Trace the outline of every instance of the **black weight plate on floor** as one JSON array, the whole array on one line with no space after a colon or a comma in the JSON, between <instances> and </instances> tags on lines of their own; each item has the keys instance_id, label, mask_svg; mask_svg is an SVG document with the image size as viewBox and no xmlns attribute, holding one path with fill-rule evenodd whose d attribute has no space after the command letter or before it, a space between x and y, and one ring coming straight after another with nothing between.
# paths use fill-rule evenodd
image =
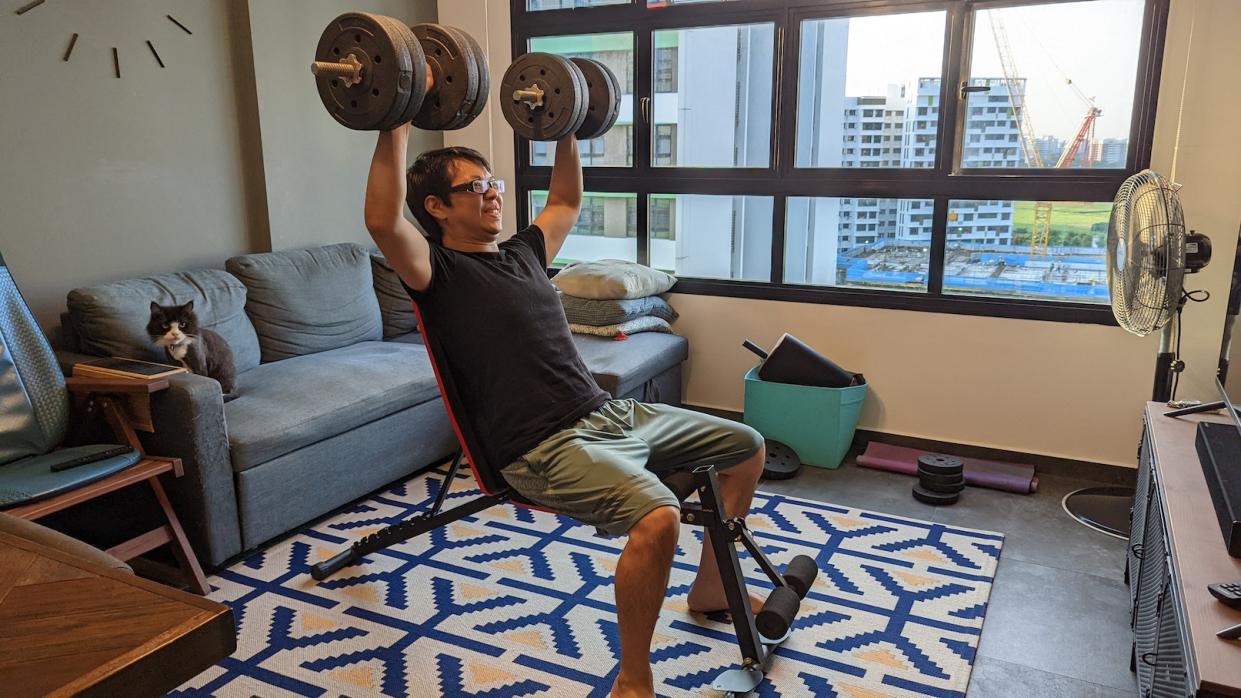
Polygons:
<instances>
[{"instance_id":1,"label":"black weight plate on floor","mask_svg":"<svg viewBox=\"0 0 1241 698\"><path fill-rule=\"evenodd\" d=\"M315 55L315 61L337 62L352 53L363 66L361 83L347 87L341 79L327 75L316 76L316 85L325 108L342 125L355 130L378 130L392 122L408 102L412 81L412 64L403 39L381 16L364 13L345 13L331 22L321 36Z\"/></svg>"},{"instance_id":2,"label":"black weight plate on floor","mask_svg":"<svg viewBox=\"0 0 1241 698\"><path fill-rule=\"evenodd\" d=\"M939 493L930 491L924 488L919 485L915 485L912 491L914 498L919 501L927 504L936 506L953 504L957 502L959 498L959 494L951 493Z\"/></svg>"},{"instance_id":3,"label":"black weight plate on floor","mask_svg":"<svg viewBox=\"0 0 1241 698\"><path fill-rule=\"evenodd\" d=\"M924 489L933 492L951 494L959 493L965 489L965 484L963 478L953 482L945 482L929 481L924 477L920 479L919 486Z\"/></svg>"},{"instance_id":4,"label":"black weight plate on floor","mask_svg":"<svg viewBox=\"0 0 1241 698\"><path fill-rule=\"evenodd\" d=\"M410 98L397 120L390 128L395 128L404 124L412 122L413 118L420 110L425 100L428 87L428 80L425 55L420 42L413 33L412 29L401 21L394 18L389 18L397 27L409 48L412 68Z\"/></svg>"},{"instance_id":5,"label":"black weight plate on floor","mask_svg":"<svg viewBox=\"0 0 1241 698\"><path fill-rule=\"evenodd\" d=\"M575 133L579 140L590 140L600 137L612 128L619 116L621 97L618 81L608 68L598 61L586 58L575 57L570 60L581 70L586 80L588 98L587 115L581 127Z\"/></svg>"},{"instance_id":6,"label":"black weight plate on floor","mask_svg":"<svg viewBox=\"0 0 1241 698\"><path fill-rule=\"evenodd\" d=\"M918 460L919 471L944 475L953 475L963 472L963 465L962 461L954 457L938 454L927 453L920 456Z\"/></svg>"},{"instance_id":7,"label":"black weight plate on floor","mask_svg":"<svg viewBox=\"0 0 1241 698\"><path fill-rule=\"evenodd\" d=\"M477 66L466 55L467 49L457 30L441 25L426 23L415 25L411 28L422 47L433 76L434 82L421 109L411 122L416 126L426 130L442 130L457 119L467 103L470 94L477 94L478 84Z\"/></svg>"},{"instance_id":8,"label":"black weight plate on floor","mask_svg":"<svg viewBox=\"0 0 1241 698\"><path fill-rule=\"evenodd\" d=\"M488 60L486 54L476 40L466 32L462 31L467 47L472 55L477 68L478 78L478 94L473 100L471 105L463 112L461 122L450 127L454 129L463 128L473 122L484 110L490 95L490 74Z\"/></svg>"},{"instance_id":9,"label":"black weight plate on floor","mask_svg":"<svg viewBox=\"0 0 1241 698\"><path fill-rule=\"evenodd\" d=\"M556 141L574 132L575 126L580 126L583 95L578 93L578 82L569 62L555 55L535 52L522 55L507 69L501 83L500 96L502 114L518 135L528 140L543 141ZM536 86L544 91L544 106L536 108L513 98L514 92Z\"/></svg>"},{"instance_id":10,"label":"black weight plate on floor","mask_svg":"<svg viewBox=\"0 0 1241 698\"><path fill-rule=\"evenodd\" d=\"M801 467L801 460L795 451L784 443L772 440L766 440L766 454L762 478L770 480L788 479L794 477L799 471Z\"/></svg>"},{"instance_id":11,"label":"black weight plate on floor","mask_svg":"<svg viewBox=\"0 0 1241 698\"><path fill-rule=\"evenodd\" d=\"M920 471L918 474L920 482L925 485L929 483L940 485L959 485L964 486L965 482L963 474L956 474L944 475Z\"/></svg>"}]
</instances>

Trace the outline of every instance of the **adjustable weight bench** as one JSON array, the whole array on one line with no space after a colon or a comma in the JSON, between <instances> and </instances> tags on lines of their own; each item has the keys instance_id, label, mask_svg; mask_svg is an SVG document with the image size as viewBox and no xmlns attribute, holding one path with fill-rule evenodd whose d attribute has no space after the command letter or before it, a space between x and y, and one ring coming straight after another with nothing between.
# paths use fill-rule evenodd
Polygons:
<instances>
[{"instance_id":1,"label":"adjustable weight bench","mask_svg":"<svg viewBox=\"0 0 1241 698\"><path fill-rule=\"evenodd\" d=\"M720 571L741 656L740 666L723 672L711 686L716 690L740 695L752 692L762 681L778 645L786 639L801 602L819 573L814 560L804 554L793 558L781 574L761 550L742 517L729 517L721 498L714 466L704 466L691 471L674 471L660 479L681 501L681 523L703 527L708 533ZM424 339L451 423L461 445L430 510L359 539L338 554L311 567L311 577L320 581L361 560L366 556L502 503L542 511L548 510L524 499L507 484L498 468L479 459L480 443L462 408L451 374L439 368L447 365L442 347L427 334L419 313L419 324L424 330ZM758 615L753 614L736 546L740 541L775 586ZM463 460L467 460L483 495L447 511L440 511ZM698 503L684 502L697 491Z\"/></svg>"}]
</instances>

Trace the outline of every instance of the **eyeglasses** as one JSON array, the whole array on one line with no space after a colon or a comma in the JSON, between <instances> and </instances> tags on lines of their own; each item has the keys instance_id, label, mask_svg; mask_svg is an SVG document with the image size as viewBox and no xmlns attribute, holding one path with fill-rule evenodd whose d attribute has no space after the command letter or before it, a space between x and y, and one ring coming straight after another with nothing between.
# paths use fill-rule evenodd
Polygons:
<instances>
[{"instance_id":1,"label":"eyeglasses","mask_svg":"<svg viewBox=\"0 0 1241 698\"><path fill-rule=\"evenodd\" d=\"M493 178L484 179L480 178L472 181L451 187L448 191L449 193L458 192L470 192L478 194L486 194L490 189L494 188L496 192L501 194L505 192L505 184L504 180Z\"/></svg>"}]
</instances>

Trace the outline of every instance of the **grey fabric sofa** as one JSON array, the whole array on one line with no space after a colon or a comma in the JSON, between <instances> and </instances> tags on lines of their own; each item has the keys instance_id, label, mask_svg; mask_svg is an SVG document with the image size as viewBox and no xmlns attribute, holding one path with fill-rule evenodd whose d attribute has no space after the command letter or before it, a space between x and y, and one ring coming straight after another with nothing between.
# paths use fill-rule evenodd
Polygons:
<instances>
[{"instance_id":1,"label":"grey fabric sofa","mask_svg":"<svg viewBox=\"0 0 1241 698\"><path fill-rule=\"evenodd\" d=\"M193 298L201 324L222 334L233 349L238 370L237 398L225 403L217 382L196 375L179 375L151 401L155 433L141 435L148 452L182 458L187 475L167 485L196 553L205 565L214 566L369 493L450 456L458 448L409 301L395 275L379 255L357 244L340 244L304 250L249 255L228 259L225 270L200 270L106 283L71 291L56 342L63 369L89 356L122 356L164 360L144 332L151 301L182 304ZM639 334L623 342L575 335L579 348L601 387L616 396L680 403L681 366L689 354L686 339L671 335Z\"/></svg>"}]
</instances>

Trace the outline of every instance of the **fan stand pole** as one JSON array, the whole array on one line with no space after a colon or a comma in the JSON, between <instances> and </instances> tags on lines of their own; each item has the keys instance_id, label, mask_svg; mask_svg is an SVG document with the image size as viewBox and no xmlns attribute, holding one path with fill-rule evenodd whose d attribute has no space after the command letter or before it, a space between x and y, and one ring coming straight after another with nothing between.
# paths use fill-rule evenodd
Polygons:
<instances>
[{"instance_id":1,"label":"fan stand pole","mask_svg":"<svg viewBox=\"0 0 1241 698\"><path fill-rule=\"evenodd\" d=\"M1125 539L1129 537L1130 510L1134 492L1129 487L1094 487L1078 490L1065 496L1062 505L1066 512L1080 523L1111 536ZM1166 324L1162 331L1152 391L1152 401L1166 403L1170 401L1175 357L1173 350L1176 345L1176 334L1179 330L1178 324L1174 321Z\"/></svg>"}]
</instances>

